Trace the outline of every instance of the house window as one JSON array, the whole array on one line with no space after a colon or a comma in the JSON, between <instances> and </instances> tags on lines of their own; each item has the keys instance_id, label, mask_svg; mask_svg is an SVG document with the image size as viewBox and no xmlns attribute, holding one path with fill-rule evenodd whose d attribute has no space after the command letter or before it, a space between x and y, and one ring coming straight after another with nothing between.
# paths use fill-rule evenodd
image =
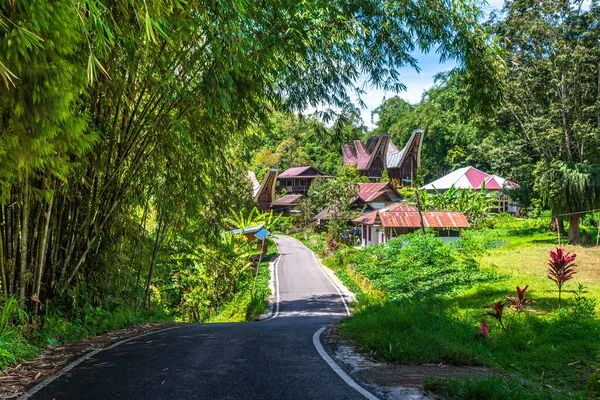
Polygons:
<instances>
[{"instance_id":1,"label":"house window","mask_svg":"<svg viewBox=\"0 0 600 400\"><path fill-rule=\"evenodd\" d=\"M372 230L370 226L368 229L368 241L370 242L372 239L372 232L371 232Z\"/></svg>"}]
</instances>

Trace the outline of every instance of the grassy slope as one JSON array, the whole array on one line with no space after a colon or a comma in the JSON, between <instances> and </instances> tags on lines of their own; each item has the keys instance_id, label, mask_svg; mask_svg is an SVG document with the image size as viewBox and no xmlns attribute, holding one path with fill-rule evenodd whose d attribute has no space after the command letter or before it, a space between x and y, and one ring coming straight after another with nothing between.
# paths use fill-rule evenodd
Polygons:
<instances>
[{"instance_id":1,"label":"grassy slope","mask_svg":"<svg viewBox=\"0 0 600 400\"><path fill-rule=\"evenodd\" d=\"M389 276L380 276L367 268L362 268L372 280L373 284L401 300L366 306L342 324L342 334L354 340L365 350L374 352L380 359L401 363L443 362L455 364L472 364L487 365L509 373L519 374L538 386L528 391L533 396L540 389L539 399L550 396L585 397L588 373L595 357L600 351L600 325L599 321L581 321L572 319L566 309L573 303L571 293L564 294L566 308L562 313L556 312L557 300L556 289L546 277L546 256L555 239L540 222L507 220L502 222L494 230L481 232L502 244L480 259L483 272L496 272L500 279L481 280L473 285L437 296L424 298L419 296L419 287L424 283L426 292L432 284L443 288L445 270L415 271L394 272L399 281L418 286L397 285ZM482 319L483 307L513 294L515 286L531 285L528 297L537 301L530 312L513 318L511 328L505 333L488 317L488 323L493 329L491 342L477 337L474 325ZM567 289L576 289L579 281L589 288L587 296L599 299L600 283L597 279L600 269L600 248L579 247L569 248L578 254L579 271L574 280L566 284ZM468 386L474 390L482 390L490 385L479 383ZM437 385L450 395L450 387L456 389L456 385ZM412 292L411 296L406 296L407 287ZM478 398L474 397L452 396L459 398ZM420 279L409 279L420 274ZM542 383L558 390L549 389ZM512 383L505 384L509 390ZM401 293L392 293L399 288ZM356 269L362 271L359 264Z\"/></svg>"},{"instance_id":2,"label":"grassy slope","mask_svg":"<svg viewBox=\"0 0 600 400\"><path fill-rule=\"evenodd\" d=\"M258 273L258 277L255 290L255 297L251 294L253 281L248 281L244 287L224 309L217 315L211 318L208 322L239 322L257 320L262 313L266 312L268 305L268 297L270 296L269 281L270 277L269 266L269 260L277 256L278 253L274 250L263 258L266 260L261 263Z\"/></svg>"}]
</instances>

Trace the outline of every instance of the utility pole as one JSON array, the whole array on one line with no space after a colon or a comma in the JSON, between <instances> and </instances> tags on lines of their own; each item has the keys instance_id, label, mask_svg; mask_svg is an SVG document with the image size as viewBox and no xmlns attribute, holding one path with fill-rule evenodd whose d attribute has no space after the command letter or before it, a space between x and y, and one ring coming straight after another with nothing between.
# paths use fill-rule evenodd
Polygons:
<instances>
[{"instance_id":1,"label":"utility pole","mask_svg":"<svg viewBox=\"0 0 600 400\"><path fill-rule=\"evenodd\" d=\"M416 198L416 204L420 220L421 230L422 230L422 234L425 235L425 229L424 224L421 207L420 204L419 194L419 190L417 187L415 192ZM402 181L413 184L413 180L407 177Z\"/></svg>"}]
</instances>

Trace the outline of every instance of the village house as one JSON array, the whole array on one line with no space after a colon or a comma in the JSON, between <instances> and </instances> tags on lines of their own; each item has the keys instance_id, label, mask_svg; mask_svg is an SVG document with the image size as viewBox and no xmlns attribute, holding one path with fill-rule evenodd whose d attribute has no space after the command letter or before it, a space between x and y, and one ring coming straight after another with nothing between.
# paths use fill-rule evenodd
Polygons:
<instances>
[{"instance_id":1,"label":"village house","mask_svg":"<svg viewBox=\"0 0 600 400\"><path fill-rule=\"evenodd\" d=\"M274 214L279 215L287 216L291 215L295 211L300 211L297 208L301 199L305 197L301 194L287 194L276 200L271 204L271 208Z\"/></svg>"},{"instance_id":2,"label":"village house","mask_svg":"<svg viewBox=\"0 0 600 400\"><path fill-rule=\"evenodd\" d=\"M277 179L278 184L277 187L278 192L280 192L284 189L289 193L306 195L308 193L310 186L315 178L320 177L331 177L311 166L303 166L301 167L292 167L280 173Z\"/></svg>"},{"instance_id":3,"label":"village house","mask_svg":"<svg viewBox=\"0 0 600 400\"><path fill-rule=\"evenodd\" d=\"M360 226L361 238L361 245L365 246L373 244L376 245L384 243L395 237L405 234L414 232L421 229L421 221L418 210L414 207L405 203L399 202L380 209L368 212L352 221ZM459 212L437 211L422 211L423 227L433 229L436 233L445 243L460 239L460 229L469 227L469 223L463 213Z\"/></svg>"},{"instance_id":4,"label":"village house","mask_svg":"<svg viewBox=\"0 0 600 400\"><path fill-rule=\"evenodd\" d=\"M412 185L421 162L421 150L423 138L423 130L415 130L402 150L399 150L392 142L389 134L384 134L378 137L370 137L366 144L361 140L355 140L353 145L347 144L342 145L343 165L355 165L360 172L361 176L365 176L374 181L380 179L386 170L388 175L394 187L403 187L408 181Z\"/></svg>"},{"instance_id":5,"label":"village house","mask_svg":"<svg viewBox=\"0 0 600 400\"><path fill-rule=\"evenodd\" d=\"M275 192L277 173L277 169L272 168L267 171L261 183L258 182L255 174L251 171L246 172L247 179L248 179L252 186L252 196L253 200L257 205L258 211L266 212L270 210L272 204L275 200Z\"/></svg>"},{"instance_id":6,"label":"village house","mask_svg":"<svg viewBox=\"0 0 600 400\"><path fill-rule=\"evenodd\" d=\"M358 195L351 201L351 209L357 213L362 213L382 208L393 203L403 200L403 198L390 182L370 182L368 183L360 183ZM331 213L329 209L325 208L318 213L313 219L315 221L320 224L324 223L329 218Z\"/></svg>"},{"instance_id":7,"label":"village house","mask_svg":"<svg viewBox=\"0 0 600 400\"><path fill-rule=\"evenodd\" d=\"M421 190L425 190L429 193L443 193L452 187L459 190L480 190L484 185L486 192L493 194L498 200L498 207L493 211L500 212L506 212L515 215L519 214L519 207L517 203L511 200L506 191L510 189L520 187L517 183L510 181L496 175L491 175L470 166L458 169L422 187Z\"/></svg>"}]
</instances>

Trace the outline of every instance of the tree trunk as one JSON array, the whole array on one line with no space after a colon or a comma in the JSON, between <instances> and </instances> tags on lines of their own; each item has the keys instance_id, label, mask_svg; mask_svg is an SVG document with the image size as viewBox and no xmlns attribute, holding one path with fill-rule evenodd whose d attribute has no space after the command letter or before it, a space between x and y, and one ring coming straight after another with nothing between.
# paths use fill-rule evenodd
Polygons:
<instances>
[{"instance_id":1,"label":"tree trunk","mask_svg":"<svg viewBox=\"0 0 600 400\"><path fill-rule=\"evenodd\" d=\"M568 244L580 244L580 229L579 225L580 221L580 216L579 214L575 214L570 216L570 223L568 235Z\"/></svg>"},{"instance_id":2,"label":"tree trunk","mask_svg":"<svg viewBox=\"0 0 600 400\"><path fill-rule=\"evenodd\" d=\"M8 291L6 275L4 257L4 252L3 233L1 227L0 229L0 271L2 288L2 292L7 298L8 294ZM4 213L1 214L4 215Z\"/></svg>"},{"instance_id":3,"label":"tree trunk","mask_svg":"<svg viewBox=\"0 0 600 400\"><path fill-rule=\"evenodd\" d=\"M152 276L160 241L161 230L163 223L163 213L161 213L159 218L156 236L149 269L145 287L144 294L144 300L148 299L147 300L148 309L150 309L151 305L149 289L151 282Z\"/></svg>"},{"instance_id":4,"label":"tree trunk","mask_svg":"<svg viewBox=\"0 0 600 400\"><path fill-rule=\"evenodd\" d=\"M54 196L52 196L48 205L47 210L45 214L45 220L43 234L41 241L40 240L39 253L38 266L36 275L35 292L38 296L38 298L41 298L40 292L41 288L41 283L44 272L44 267L46 258L48 238L49 228L51 216L53 205ZM36 304L35 310L35 314L37 314L39 308L39 304Z\"/></svg>"},{"instance_id":5,"label":"tree trunk","mask_svg":"<svg viewBox=\"0 0 600 400\"><path fill-rule=\"evenodd\" d=\"M597 121L596 134L596 138L600 140L600 60L597 66L598 66L598 71L597 78L598 76L597 83L597 107L596 105L597 111Z\"/></svg>"},{"instance_id":6,"label":"tree trunk","mask_svg":"<svg viewBox=\"0 0 600 400\"><path fill-rule=\"evenodd\" d=\"M25 277L27 270L28 248L28 243L29 209L29 184L26 178L24 183L22 195L22 212L20 246L20 263L19 286L19 304L22 309L25 305L26 291Z\"/></svg>"}]
</instances>

